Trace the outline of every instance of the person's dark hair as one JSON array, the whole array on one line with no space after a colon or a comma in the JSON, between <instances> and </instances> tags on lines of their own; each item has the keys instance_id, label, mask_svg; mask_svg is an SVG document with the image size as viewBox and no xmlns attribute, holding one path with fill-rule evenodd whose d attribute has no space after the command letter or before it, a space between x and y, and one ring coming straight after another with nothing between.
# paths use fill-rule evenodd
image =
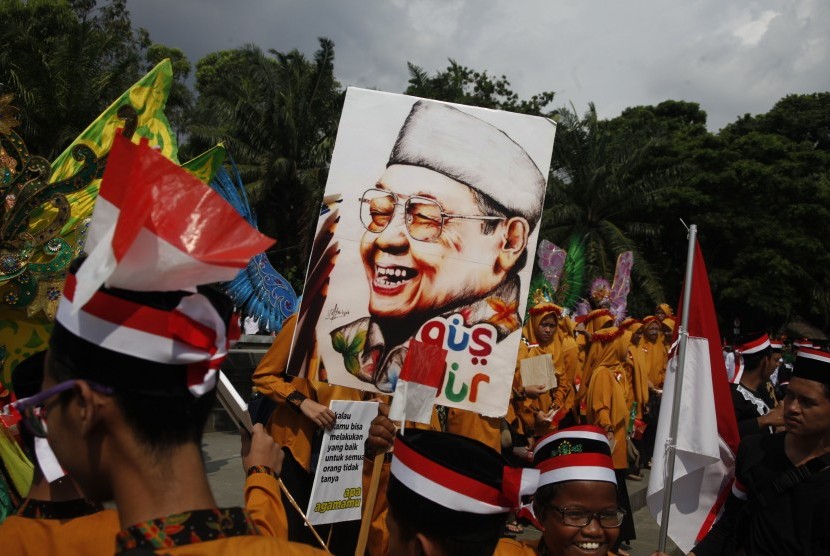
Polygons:
<instances>
[{"instance_id":1,"label":"person's dark hair","mask_svg":"<svg viewBox=\"0 0 830 556\"><path fill-rule=\"evenodd\" d=\"M159 454L186 443L200 443L205 424L215 403L216 394L214 389L199 397L194 397L187 387L187 366L163 364L108 350L75 335L56 321L50 341L51 365L48 371L57 383L72 379L87 379L113 388L115 401L139 441L154 453ZM110 294L152 307L169 310L177 305L187 292L137 292L115 289L106 289ZM227 325L232 317L232 303L224 294L213 288L200 286L197 290L208 298ZM67 403L74 394L69 390L61 394L61 403ZM81 263L74 261L73 268Z\"/></svg>"},{"instance_id":2,"label":"person's dark hair","mask_svg":"<svg viewBox=\"0 0 830 556\"><path fill-rule=\"evenodd\" d=\"M481 213L486 216L495 216L507 218L511 218L519 215L515 213L511 213L504 207L488 196L471 187L475 200L476 206ZM526 247L523 252L517 260L515 264L508 274L517 275L521 271L527 262L528 256ZM491 235L497 228L500 221L482 221L482 232L486 235ZM536 223L529 223L529 234L533 229Z\"/></svg>"},{"instance_id":3,"label":"person's dark hair","mask_svg":"<svg viewBox=\"0 0 830 556\"><path fill-rule=\"evenodd\" d=\"M742 355L744 363L744 368L749 371L753 371L758 368L758 367L765 358L772 354L773 351L771 347L768 347L758 352L746 355Z\"/></svg>"},{"instance_id":4,"label":"person's dark hair","mask_svg":"<svg viewBox=\"0 0 830 556\"><path fill-rule=\"evenodd\" d=\"M178 388L174 388L169 392L135 391L123 386L114 386L114 396L116 404L123 413L125 421L135 434L137 439L154 453L161 454L173 448L191 442L200 444L203 430L216 399L215 389L197 398ZM113 356L100 360L107 362L109 369L117 368L119 373L129 373L143 381L164 380L162 374L171 373L186 375L186 368L182 366L161 365L136 359L132 357L110 352ZM52 378L57 382L73 379L88 379L100 382L90 375L99 373L82 372L62 358L54 356L50 371ZM67 403L73 395L72 390L60 394L61 403ZM90 347L97 347L79 338L77 342L85 342Z\"/></svg>"},{"instance_id":5,"label":"person's dark hair","mask_svg":"<svg viewBox=\"0 0 830 556\"><path fill-rule=\"evenodd\" d=\"M46 351L40 351L29 356L25 359L19 362L13 371L12 378L12 387L17 399L27 398L35 395L40 392L43 379ZM19 433L28 457L34 462L37 462L34 447L34 437L22 423L18 427Z\"/></svg>"},{"instance_id":6,"label":"person's dark hair","mask_svg":"<svg viewBox=\"0 0 830 556\"><path fill-rule=\"evenodd\" d=\"M562 483L552 483L540 487L535 493L533 501L535 515L541 520L542 514L549 505L556 497L559 493Z\"/></svg>"},{"instance_id":7,"label":"person's dark hair","mask_svg":"<svg viewBox=\"0 0 830 556\"><path fill-rule=\"evenodd\" d=\"M419 528L408 522L400 513L395 511L394 505L390 504L388 510L397 524L401 539L405 542L411 541L417 533L423 534L439 547L442 553L448 555L492 556L500 539L506 519L506 514L495 514L500 520L494 518L494 526L486 528L482 527L481 530L492 534L476 535L483 538L465 540L451 539L431 533L428 529Z\"/></svg>"}]
</instances>

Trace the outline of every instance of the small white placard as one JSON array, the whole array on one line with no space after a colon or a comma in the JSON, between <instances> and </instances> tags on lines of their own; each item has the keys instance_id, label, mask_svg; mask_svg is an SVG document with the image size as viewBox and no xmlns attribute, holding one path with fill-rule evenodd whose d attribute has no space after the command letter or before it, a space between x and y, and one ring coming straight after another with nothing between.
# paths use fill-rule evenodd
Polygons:
<instances>
[{"instance_id":1,"label":"small white placard","mask_svg":"<svg viewBox=\"0 0 830 556\"><path fill-rule=\"evenodd\" d=\"M336 422L333 429L325 431L321 447L308 508L306 515L311 523L316 525L355 520L361 519L363 500L362 486L364 446L371 422L378 414L378 402L365 402L332 400L330 406L336 415Z\"/></svg>"}]
</instances>

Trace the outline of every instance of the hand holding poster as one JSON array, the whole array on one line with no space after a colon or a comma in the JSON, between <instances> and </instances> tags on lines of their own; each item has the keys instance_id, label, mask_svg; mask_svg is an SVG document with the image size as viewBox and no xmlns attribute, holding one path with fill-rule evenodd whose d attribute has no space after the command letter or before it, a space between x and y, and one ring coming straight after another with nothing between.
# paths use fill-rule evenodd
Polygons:
<instances>
[{"instance_id":1,"label":"hand holding poster","mask_svg":"<svg viewBox=\"0 0 830 556\"><path fill-rule=\"evenodd\" d=\"M313 525L333 523L360 519L363 500L362 491L362 478L364 446L371 422L378 413L378 402L363 402L332 400L330 408L336 413L337 421L333 428L325 431L321 447L308 508L306 515Z\"/></svg>"},{"instance_id":2,"label":"hand holding poster","mask_svg":"<svg viewBox=\"0 0 830 556\"><path fill-rule=\"evenodd\" d=\"M316 330L318 348L331 383L383 393L394 393L412 339L447 350L447 372L436 402L496 417L505 413L510 393L531 269L544 199L555 125L544 118L449 104L372 91L348 89L325 194L342 193L341 216L334 238L341 248Z\"/></svg>"}]
</instances>

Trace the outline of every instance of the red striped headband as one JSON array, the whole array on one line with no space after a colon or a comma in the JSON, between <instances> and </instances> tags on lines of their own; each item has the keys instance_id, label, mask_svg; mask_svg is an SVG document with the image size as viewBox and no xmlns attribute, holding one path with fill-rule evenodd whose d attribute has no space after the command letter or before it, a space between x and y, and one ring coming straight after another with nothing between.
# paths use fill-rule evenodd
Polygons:
<instances>
[{"instance_id":1,"label":"red striped headband","mask_svg":"<svg viewBox=\"0 0 830 556\"><path fill-rule=\"evenodd\" d=\"M407 488L422 497L451 510L476 514L493 514L509 512L518 508L521 504L521 497L535 493L539 476L537 470L516 468L505 466L502 472L501 489L495 487L448 468L423 455L409 445L403 436L398 435L396 442L390 473Z\"/></svg>"},{"instance_id":2,"label":"red striped headband","mask_svg":"<svg viewBox=\"0 0 830 556\"><path fill-rule=\"evenodd\" d=\"M588 313L588 314L576 317L575 321L580 324L583 323L587 323L602 316L607 316L611 317L613 316L608 309L597 309Z\"/></svg>"},{"instance_id":3,"label":"red striped headband","mask_svg":"<svg viewBox=\"0 0 830 556\"><path fill-rule=\"evenodd\" d=\"M230 328L206 295L196 292L197 286L232 280L253 256L269 247L274 242L257 231L228 203L206 184L153 149L143 139L138 146L118 133L109 154L85 247L88 255L80 267L68 276L57 315L58 323L70 333L103 349L156 363L187 367L187 385L192 395L201 396L215 385L216 371L226 356L231 342L238 337L238 324L231 318ZM177 295L164 309L146 305L154 294L159 299L170 293Z\"/></svg>"},{"instance_id":4,"label":"red striped headband","mask_svg":"<svg viewBox=\"0 0 830 556\"><path fill-rule=\"evenodd\" d=\"M573 480L588 480L610 482L617 485L609 442L601 428L591 425L563 429L543 437L537 445L534 454L534 466L540 471L539 486Z\"/></svg>"},{"instance_id":5,"label":"red striped headband","mask_svg":"<svg viewBox=\"0 0 830 556\"><path fill-rule=\"evenodd\" d=\"M759 338L735 347L735 350L742 355L748 355L760 352L771 346L771 344L768 334L762 334Z\"/></svg>"},{"instance_id":6,"label":"red striped headband","mask_svg":"<svg viewBox=\"0 0 830 556\"><path fill-rule=\"evenodd\" d=\"M194 396L201 396L215 386L217 371L226 357L231 344L238 339L239 331L233 318L231 329L226 331L226 324L208 299L199 293L185 295L173 310L167 311L123 298L103 289L96 291L88 302L78 310L73 310L77 279L71 271L67 276L63 296L56 317L58 322L71 333L107 350L162 364L188 366L187 387Z\"/></svg>"},{"instance_id":7,"label":"red striped headband","mask_svg":"<svg viewBox=\"0 0 830 556\"><path fill-rule=\"evenodd\" d=\"M651 315L644 318L643 317L642 323L643 327L645 327L653 322L657 322L659 325L659 319L655 316Z\"/></svg>"},{"instance_id":8,"label":"red striped headband","mask_svg":"<svg viewBox=\"0 0 830 556\"><path fill-rule=\"evenodd\" d=\"M549 303L543 303L535 306L530 309L530 314L535 316L540 314L551 313L555 314L558 319L562 316L562 308L556 304L547 302Z\"/></svg>"},{"instance_id":9,"label":"red striped headband","mask_svg":"<svg viewBox=\"0 0 830 556\"><path fill-rule=\"evenodd\" d=\"M641 324L640 321L632 317L628 317L619 324L618 329L623 331L636 324Z\"/></svg>"},{"instance_id":10,"label":"red striped headband","mask_svg":"<svg viewBox=\"0 0 830 556\"><path fill-rule=\"evenodd\" d=\"M800 348L797 353L794 366L792 377L802 378L819 382L826 385L830 383L830 353L811 348Z\"/></svg>"}]
</instances>

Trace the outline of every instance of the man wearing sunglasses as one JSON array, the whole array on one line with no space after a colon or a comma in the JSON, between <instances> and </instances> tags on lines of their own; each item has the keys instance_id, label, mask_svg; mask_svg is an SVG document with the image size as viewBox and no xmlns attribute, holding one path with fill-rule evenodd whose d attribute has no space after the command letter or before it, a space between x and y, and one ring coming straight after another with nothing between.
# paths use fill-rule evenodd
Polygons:
<instances>
[{"instance_id":1,"label":"man wearing sunglasses","mask_svg":"<svg viewBox=\"0 0 830 556\"><path fill-rule=\"evenodd\" d=\"M87 254L70 264L49 342L41 392L16 407L33 424L33 433L45 435L58 461L92 500L116 502L119 529L105 554L304 554L321 552L280 539L286 534L277 478L282 466L282 452L259 424L242 441L242 459L246 472L246 507L218 508L208 482L201 449L202 434L216 401L218 372L239 332L231 300L213 284L233 276L258 250L270 244L213 191L151 148L145 139L136 144L116 134L108 159L85 247ZM259 518L250 513L252 489L260 492ZM176 195L165 194L167 186L175 188ZM186 214L188 226L179 226Z\"/></svg>"},{"instance_id":2,"label":"man wearing sunglasses","mask_svg":"<svg viewBox=\"0 0 830 556\"><path fill-rule=\"evenodd\" d=\"M86 306L72 312L76 275L81 259L72 263L46 357L42 391L19 408L37 435L45 435L62 466L93 500L115 500L121 529L110 541L108 553L139 552L221 554L252 552L264 554L309 554L321 552L265 535L286 536L276 481L282 462L282 453L259 424L255 427L251 443L243 442L242 462L247 472L245 508L218 508L208 485L200 448L203 429L216 401L216 390L208 367L217 347L227 349L233 313L229 298L211 287L198 286L195 291L141 292L101 287ZM256 497L262 508L254 507L251 497Z\"/></svg>"},{"instance_id":3,"label":"man wearing sunglasses","mask_svg":"<svg viewBox=\"0 0 830 556\"><path fill-rule=\"evenodd\" d=\"M367 336L357 366L351 365L350 372L385 392L393 391L408 342L431 317L461 314L466 327L483 322L492 324L500 341L519 328L521 320L517 312L520 287L518 273L526 263L528 237L540 219L546 180L525 150L499 128L441 102L419 101L414 104L397 137L385 171L374 186L364 192L359 201L360 218L365 231L359 247L370 291L369 315L334 331L332 337L343 337L347 347L360 335Z\"/></svg>"},{"instance_id":4,"label":"man wearing sunglasses","mask_svg":"<svg viewBox=\"0 0 830 556\"><path fill-rule=\"evenodd\" d=\"M15 393L20 399L16 405L20 410L22 419L18 426L23 445L35 468L32 484L19 509L0 526L0 545L5 553L22 555L27 554L103 554L112 550L113 540L119 528L117 513L113 510L104 510L101 504L83 497L70 477L66 475L49 483L41 467L54 462L54 457L46 446L40 445L36 448L36 443L45 443L44 409L41 399L51 405L55 398L50 401L38 396L42 383L45 352L39 352L18 363L14 370L13 383ZM52 462L41 462L40 457L51 458Z\"/></svg>"}]
</instances>

